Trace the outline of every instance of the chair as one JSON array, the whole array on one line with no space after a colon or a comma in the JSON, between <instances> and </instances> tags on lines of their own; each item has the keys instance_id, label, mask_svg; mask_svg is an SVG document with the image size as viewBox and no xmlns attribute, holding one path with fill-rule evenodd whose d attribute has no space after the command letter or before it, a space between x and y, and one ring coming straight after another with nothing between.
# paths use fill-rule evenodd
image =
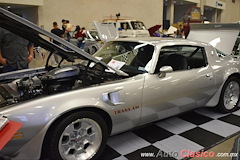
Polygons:
<instances>
[{"instance_id":1,"label":"chair","mask_svg":"<svg viewBox=\"0 0 240 160\"><path fill-rule=\"evenodd\" d=\"M173 54L169 55L164 64L164 66L171 66L173 69L173 71L179 70L183 70L187 69L188 65L186 57L181 55L176 54Z\"/></svg>"},{"instance_id":2,"label":"chair","mask_svg":"<svg viewBox=\"0 0 240 160\"><path fill-rule=\"evenodd\" d=\"M146 46L143 48L139 49L138 53L132 61L130 65L133 66L139 67L137 66L145 67L148 62L152 59L153 51L153 47L149 45L147 46Z\"/></svg>"}]
</instances>

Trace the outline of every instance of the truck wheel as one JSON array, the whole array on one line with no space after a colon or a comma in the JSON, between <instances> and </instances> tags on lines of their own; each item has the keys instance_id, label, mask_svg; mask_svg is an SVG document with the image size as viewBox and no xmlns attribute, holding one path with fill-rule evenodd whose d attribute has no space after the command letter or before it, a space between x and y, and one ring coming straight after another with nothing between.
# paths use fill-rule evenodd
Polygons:
<instances>
[{"instance_id":1,"label":"truck wheel","mask_svg":"<svg viewBox=\"0 0 240 160\"><path fill-rule=\"evenodd\" d=\"M51 160L58 160L62 159L67 160L77 160L75 159L84 160L96 160L100 156L104 149L108 135L108 131L106 123L102 117L97 114L93 112L87 111L83 111L74 113L67 116L56 123L55 124L48 133L47 138L45 142L45 152Z\"/></svg>"},{"instance_id":2,"label":"truck wheel","mask_svg":"<svg viewBox=\"0 0 240 160\"><path fill-rule=\"evenodd\" d=\"M220 98L217 107L218 110L224 113L228 113L234 111L238 108L239 99L240 91L240 82L239 78L235 77L230 77L225 83L221 92Z\"/></svg>"}]
</instances>

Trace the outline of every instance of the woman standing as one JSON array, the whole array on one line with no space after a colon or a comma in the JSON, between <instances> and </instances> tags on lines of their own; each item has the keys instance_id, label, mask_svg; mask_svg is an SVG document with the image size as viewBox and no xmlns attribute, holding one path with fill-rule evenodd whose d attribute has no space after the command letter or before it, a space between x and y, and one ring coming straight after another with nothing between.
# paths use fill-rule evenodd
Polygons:
<instances>
[{"instance_id":1,"label":"woman standing","mask_svg":"<svg viewBox=\"0 0 240 160\"><path fill-rule=\"evenodd\" d=\"M74 39L75 37L78 41L78 47L82 49L84 49L86 35L86 31L84 27L82 27L82 30L79 25L77 25L75 30L74 33Z\"/></svg>"}]
</instances>

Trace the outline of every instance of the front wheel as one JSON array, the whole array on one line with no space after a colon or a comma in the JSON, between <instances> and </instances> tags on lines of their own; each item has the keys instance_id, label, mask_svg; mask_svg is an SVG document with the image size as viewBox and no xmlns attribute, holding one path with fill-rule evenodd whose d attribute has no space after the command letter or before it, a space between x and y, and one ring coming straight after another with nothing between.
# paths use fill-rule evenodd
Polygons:
<instances>
[{"instance_id":1,"label":"front wheel","mask_svg":"<svg viewBox=\"0 0 240 160\"><path fill-rule=\"evenodd\" d=\"M47 151L48 157L52 160L62 160L60 159L69 160L94 160L98 158L103 151L105 146L108 135L108 131L106 123L102 117L97 114L93 112L87 111L82 111L75 113L71 114L63 118L56 124L52 127L47 136L47 140L45 141L47 148L43 148Z\"/></svg>"},{"instance_id":2,"label":"front wheel","mask_svg":"<svg viewBox=\"0 0 240 160\"><path fill-rule=\"evenodd\" d=\"M233 111L237 109L239 101L240 89L240 82L239 78L235 77L232 77L228 79L224 85L222 90L221 93L218 105L217 104L217 109L222 112L224 113L228 113Z\"/></svg>"}]
</instances>

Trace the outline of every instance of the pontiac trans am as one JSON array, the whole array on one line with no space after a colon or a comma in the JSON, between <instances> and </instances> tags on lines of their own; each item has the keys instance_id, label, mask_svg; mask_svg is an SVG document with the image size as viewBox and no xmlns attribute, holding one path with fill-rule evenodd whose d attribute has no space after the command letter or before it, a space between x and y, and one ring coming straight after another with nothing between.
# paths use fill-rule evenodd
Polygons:
<instances>
[{"instance_id":1,"label":"pontiac trans am","mask_svg":"<svg viewBox=\"0 0 240 160\"><path fill-rule=\"evenodd\" d=\"M0 114L12 121L16 121L23 124L17 133L0 152L3 157L10 157L14 159L26 159L30 160L44 158L55 160L61 159L73 160L98 159L104 149L107 137L133 128L142 125L200 107L213 107L223 112L231 112L237 109L240 91L240 68L239 59L226 54L207 43L192 40L165 38L142 37L111 40L92 56L60 38L40 28L34 24L0 8L0 27L4 28L23 37L49 51L49 55L45 67L39 68L22 70L0 74ZM56 67L49 64L50 57L55 53L63 59ZM51 38L63 45L57 45L47 40ZM71 65L62 65L63 61L73 62Z\"/></svg>"}]
</instances>

